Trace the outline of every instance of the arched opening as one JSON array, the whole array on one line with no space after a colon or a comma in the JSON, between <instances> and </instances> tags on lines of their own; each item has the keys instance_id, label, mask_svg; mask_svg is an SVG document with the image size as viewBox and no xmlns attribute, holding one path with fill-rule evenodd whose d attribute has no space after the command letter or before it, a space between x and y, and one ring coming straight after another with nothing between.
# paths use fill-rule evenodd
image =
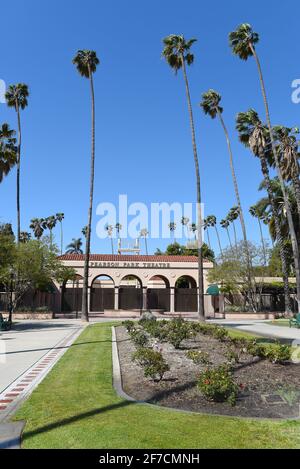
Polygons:
<instances>
[{"instance_id":1,"label":"arched opening","mask_svg":"<svg viewBox=\"0 0 300 469\"><path fill-rule=\"evenodd\" d=\"M168 312L170 311L170 285L168 279L163 276L159 275L155 275L149 279L147 286L147 308L150 310L160 310Z\"/></svg>"},{"instance_id":2,"label":"arched opening","mask_svg":"<svg viewBox=\"0 0 300 469\"><path fill-rule=\"evenodd\" d=\"M133 275L127 275L121 280L119 288L119 310L138 310L142 309L143 303L143 299L142 284L141 280L137 277Z\"/></svg>"},{"instance_id":3,"label":"arched opening","mask_svg":"<svg viewBox=\"0 0 300 469\"><path fill-rule=\"evenodd\" d=\"M113 279L107 275L98 275L93 281L91 286L90 303L90 312L102 312L106 310L114 310L114 294L115 292Z\"/></svg>"},{"instance_id":4,"label":"arched opening","mask_svg":"<svg viewBox=\"0 0 300 469\"><path fill-rule=\"evenodd\" d=\"M69 280L65 282L62 288L62 312L75 312L77 317L79 312L81 312L82 306L82 297L83 281L83 277L77 274L76 274L74 278Z\"/></svg>"},{"instance_id":5,"label":"arched opening","mask_svg":"<svg viewBox=\"0 0 300 469\"><path fill-rule=\"evenodd\" d=\"M196 280L192 277L188 276L183 276L178 278L175 285L175 312L196 312L198 308L197 307L198 303L197 292L197 284Z\"/></svg>"}]
</instances>

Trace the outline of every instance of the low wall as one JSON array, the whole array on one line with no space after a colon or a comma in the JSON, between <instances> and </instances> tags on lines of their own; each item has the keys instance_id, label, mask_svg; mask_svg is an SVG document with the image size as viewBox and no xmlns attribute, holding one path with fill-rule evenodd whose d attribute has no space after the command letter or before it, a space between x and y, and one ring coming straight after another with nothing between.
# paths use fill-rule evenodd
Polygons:
<instances>
[{"instance_id":1,"label":"low wall","mask_svg":"<svg viewBox=\"0 0 300 469\"><path fill-rule=\"evenodd\" d=\"M234 313L226 312L225 315L225 319L234 320L266 320L268 319L273 320L281 317L285 314L276 312L262 313L241 313L243 312L238 313Z\"/></svg>"},{"instance_id":2,"label":"low wall","mask_svg":"<svg viewBox=\"0 0 300 469\"><path fill-rule=\"evenodd\" d=\"M55 313L51 312L43 312L39 313L31 312L15 312L17 313L13 313L13 321L22 320L44 320L53 319ZM8 318L8 313L3 313L3 318Z\"/></svg>"}]
</instances>

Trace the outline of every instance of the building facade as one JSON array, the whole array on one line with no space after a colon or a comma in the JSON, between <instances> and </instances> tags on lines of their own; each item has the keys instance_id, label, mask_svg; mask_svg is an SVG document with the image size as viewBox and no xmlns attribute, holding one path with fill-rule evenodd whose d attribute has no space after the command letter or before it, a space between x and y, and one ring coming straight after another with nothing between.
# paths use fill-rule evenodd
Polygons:
<instances>
[{"instance_id":1,"label":"building facade","mask_svg":"<svg viewBox=\"0 0 300 469\"><path fill-rule=\"evenodd\" d=\"M171 313L180 312L197 312L198 270L197 257L189 256L160 256L91 254L89 266L89 277L88 284L89 308L91 312L96 312L126 310L144 310L148 309ZM82 283L84 267L84 255L68 254L59 257L64 265L73 268L76 273L76 279L70 280L60 287L62 294L62 311L80 310L82 295ZM211 296L205 294L205 310L207 316L215 312L216 306ZM204 260L204 293L208 290L207 272L214 266L211 262Z\"/></svg>"}]
</instances>

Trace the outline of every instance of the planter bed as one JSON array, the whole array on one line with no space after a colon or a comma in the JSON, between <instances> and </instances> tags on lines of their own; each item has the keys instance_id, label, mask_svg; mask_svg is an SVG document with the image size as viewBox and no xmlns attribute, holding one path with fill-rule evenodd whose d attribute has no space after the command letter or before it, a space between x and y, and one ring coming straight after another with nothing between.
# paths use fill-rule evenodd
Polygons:
<instances>
[{"instance_id":1,"label":"planter bed","mask_svg":"<svg viewBox=\"0 0 300 469\"><path fill-rule=\"evenodd\" d=\"M173 408L196 412L233 416L267 418L299 418L300 390L300 365L291 363L282 365L259 359L247 354L242 354L241 363L233 365L233 375L236 383L242 384L235 407L226 402L212 402L205 399L197 387L197 376L207 367L203 365L197 365L185 356L187 350L200 350L208 352L213 365L219 365L225 362L226 345L213 337L198 333L196 337L182 342L181 349L177 350L170 344L165 342L161 344L163 356L171 368L165 375L162 381L156 382L144 377L143 369L137 364L133 362L131 358L136 349L124 327L120 326L116 328L116 333L123 388L126 393L135 399Z\"/></svg>"}]
</instances>

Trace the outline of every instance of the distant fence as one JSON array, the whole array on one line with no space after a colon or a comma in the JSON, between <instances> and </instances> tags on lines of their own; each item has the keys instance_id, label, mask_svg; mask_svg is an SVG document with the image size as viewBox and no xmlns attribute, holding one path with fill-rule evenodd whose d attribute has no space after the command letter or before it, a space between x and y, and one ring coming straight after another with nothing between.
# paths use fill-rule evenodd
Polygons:
<instances>
[{"instance_id":1,"label":"distant fence","mask_svg":"<svg viewBox=\"0 0 300 469\"><path fill-rule=\"evenodd\" d=\"M44 308L50 311L55 312L59 312L61 308L61 297L59 291L50 292L36 291L28 290L22 297L18 303L17 311L34 311L40 308ZM9 297L10 293L0 292L0 311L7 312L9 307Z\"/></svg>"},{"instance_id":2,"label":"distant fence","mask_svg":"<svg viewBox=\"0 0 300 469\"><path fill-rule=\"evenodd\" d=\"M285 301L284 294L256 294L256 302L257 308L259 312L285 312ZM245 305L245 301L243 295L225 295L225 312L233 312L238 310L243 311L249 311L249 304ZM293 312L297 312L297 303L295 294L291 294L291 305Z\"/></svg>"}]
</instances>

